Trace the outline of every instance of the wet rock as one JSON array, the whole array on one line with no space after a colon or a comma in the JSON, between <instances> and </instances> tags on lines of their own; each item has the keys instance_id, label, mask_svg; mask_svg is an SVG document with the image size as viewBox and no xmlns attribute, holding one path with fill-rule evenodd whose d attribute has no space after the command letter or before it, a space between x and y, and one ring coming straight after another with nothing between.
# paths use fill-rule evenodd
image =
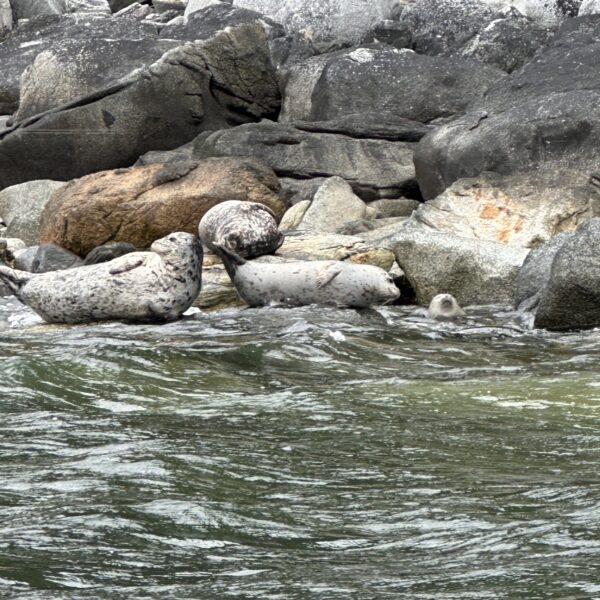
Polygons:
<instances>
[{"instance_id":1,"label":"wet rock","mask_svg":"<svg viewBox=\"0 0 600 600\"><path fill-rule=\"evenodd\" d=\"M97 264L109 261L119 257L137 251L136 247L131 244L124 242L110 242L94 248L85 257L83 264L88 265Z\"/></svg>"},{"instance_id":2,"label":"wet rock","mask_svg":"<svg viewBox=\"0 0 600 600\"><path fill-rule=\"evenodd\" d=\"M306 231L328 233L333 233L340 227L349 222L365 218L367 210L365 203L353 193L351 186L339 177L333 177L328 179L318 188L310 205L305 212L298 228Z\"/></svg>"},{"instance_id":3,"label":"wet rock","mask_svg":"<svg viewBox=\"0 0 600 600\"><path fill-rule=\"evenodd\" d=\"M565 179L535 181L530 175L503 177L486 172L477 178L460 179L436 198L420 205L411 217L410 226L426 230L435 230L467 238L480 239L529 248L535 247L561 232L575 230L579 224L593 217L600 208L600 190L587 185L565 187Z\"/></svg>"},{"instance_id":4,"label":"wet rock","mask_svg":"<svg viewBox=\"0 0 600 600\"><path fill-rule=\"evenodd\" d=\"M280 218L286 208L277 196L278 182L273 172L257 160L217 158L194 163L171 163L164 165L152 165L101 172L72 181L55 193L44 209L39 240L43 243L55 243L83 257L94 248L110 241L127 242L138 248L146 248L154 241L174 231L184 231L196 234L200 219L212 207L222 201L237 198L265 204Z\"/></svg>"},{"instance_id":5,"label":"wet rock","mask_svg":"<svg viewBox=\"0 0 600 600\"><path fill-rule=\"evenodd\" d=\"M512 303L514 286L520 268L529 250L497 243L463 238L444 233L404 230L394 249L397 263L403 270L415 293L419 304L426 305L439 293L451 293L461 305L501 303Z\"/></svg>"},{"instance_id":6,"label":"wet rock","mask_svg":"<svg viewBox=\"0 0 600 600\"><path fill-rule=\"evenodd\" d=\"M0 188L30 180L51 177L60 180L67 180L93 172L132 164L141 155L150 150L175 148L191 140L203 130L221 128L275 114L279 106L279 93L269 59L266 35L261 25L257 23L226 27L208 40L185 44L168 52L146 70L137 71L103 90L24 121L0 134Z\"/></svg>"},{"instance_id":7,"label":"wet rock","mask_svg":"<svg viewBox=\"0 0 600 600\"><path fill-rule=\"evenodd\" d=\"M317 2L308 2L304 0L234 0L234 5L258 11L278 22L284 24L289 31L296 32L308 31L315 41L327 41L340 40L357 43L365 36L376 22L393 16L397 2L393 0L371 0L367 2L359 0L321 0Z\"/></svg>"},{"instance_id":8,"label":"wet rock","mask_svg":"<svg viewBox=\"0 0 600 600\"><path fill-rule=\"evenodd\" d=\"M566 232L555 235L545 243L530 252L524 262L520 270L516 281L514 295L514 305L517 309L525 302L539 294L544 287L548 284L551 272L552 264L557 253L564 243L574 235L572 232ZM530 303L531 305L538 301Z\"/></svg>"},{"instance_id":9,"label":"wet rock","mask_svg":"<svg viewBox=\"0 0 600 600\"><path fill-rule=\"evenodd\" d=\"M38 243L41 215L43 210L53 193L62 187L65 183L49 180L38 180L10 187L0 191L0 214L7 226L7 236L22 239L26 245L32 246Z\"/></svg>"},{"instance_id":10,"label":"wet rock","mask_svg":"<svg viewBox=\"0 0 600 600\"><path fill-rule=\"evenodd\" d=\"M51 271L62 270L71 268L81 266L82 262L81 258L65 249L53 244L46 244L44 245L30 247L13 252L13 264L15 269L36 273L43 273Z\"/></svg>"},{"instance_id":11,"label":"wet rock","mask_svg":"<svg viewBox=\"0 0 600 600\"><path fill-rule=\"evenodd\" d=\"M591 16L572 19L563 26L553 41L521 69L495 83L483 98L473 102L464 116L459 117L429 133L417 145L415 160L418 182L425 198L432 199L458 179L476 176L485 171L492 171L506 175L518 173L563 173L571 179L578 174L585 179L597 169L600 153L600 75L597 66L600 56L600 17Z\"/></svg>"},{"instance_id":12,"label":"wet rock","mask_svg":"<svg viewBox=\"0 0 600 600\"><path fill-rule=\"evenodd\" d=\"M390 112L399 117L423 123L462 112L470 102L482 95L492 83L505 76L504 72L496 68L463 58L421 55L407 49L399 49L379 44L372 44L332 55L311 92L311 110L303 120L322 121L336 119L352 113Z\"/></svg>"},{"instance_id":13,"label":"wet rock","mask_svg":"<svg viewBox=\"0 0 600 600\"><path fill-rule=\"evenodd\" d=\"M558 250L553 260L548 283L542 290L534 321L535 327L560 330L593 327L600 325L600 264L598 260L600 249L600 219L593 219L579 227L577 231L565 241Z\"/></svg>"},{"instance_id":14,"label":"wet rock","mask_svg":"<svg viewBox=\"0 0 600 600\"><path fill-rule=\"evenodd\" d=\"M414 192L412 153L413 144L406 142L389 142L385 140L358 139L338 134L306 132L289 125L263 121L213 133L207 137L198 138L193 156L200 158L211 156L254 156L264 161L281 177L305 180L313 178L338 176L347 181L358 196L364 200L373 200L383 197L397 197L406 192Z\"/></svg>"}]
</instances>

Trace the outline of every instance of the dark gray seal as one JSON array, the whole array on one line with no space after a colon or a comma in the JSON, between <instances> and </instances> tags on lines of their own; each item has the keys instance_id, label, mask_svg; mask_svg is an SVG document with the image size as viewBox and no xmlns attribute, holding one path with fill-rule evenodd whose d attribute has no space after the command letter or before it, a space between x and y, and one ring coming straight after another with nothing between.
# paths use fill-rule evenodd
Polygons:
<instances>
[{"instance_id":1,"label":"dark gray seal","mask_svg":"<svg viewBox=\"0 0 600 600\"><path fill-rule=\"evenodd\" d=\"M202 248L197 237L188 233L178 232L153 242L149 252L135 252L98 265L83 266L61 271L36 274L11 269L0 265L0 281L6 283L16 297L49 323L82 323L103 320L120 320L146 322L164 322L178 319L191 305L199 293L201 284Z\"/></svg>"},{"instance_id":2,"label":"dark gray seal","mask_svg":"<svg viewBox=\"0 0 600 600\"><path fill-rule=\"evenodd\" d=\"M275 215L271 209L264 205L258 203L234 200L230 200L218 204L205 213L199 224L199 235L202 243L214 253L216 244L220 245L245 258L252 258L275 252L283 244L284 236L279 230Z\"/></svg>"},{"instance_id":3,"label":"dark gray seal","mask_svg":"<svg viewBox=\"0 0 600 600\"><path fill-rule=\"evenodd\" d=\"M432 299L428 308L428 316L437 320L452 320L466 315L452 294L438 294Z\"/></svg>"},{"instance_id":4,"label":"dark gray seal","mask_svg":"<svg viewBox=\"0 0 600 600\"><path fill-rule=\"evenodd\" d=\"M389 274L379 267L340 261L302 261L273 264L246 260L222 246L215 246L217 253L223 261L228 272L241 298L249 305L254 307L277 304L291 306L301 306L315 304L360 308L389 303L399 297L400 293Z\"/></svg>"}]
</instances>

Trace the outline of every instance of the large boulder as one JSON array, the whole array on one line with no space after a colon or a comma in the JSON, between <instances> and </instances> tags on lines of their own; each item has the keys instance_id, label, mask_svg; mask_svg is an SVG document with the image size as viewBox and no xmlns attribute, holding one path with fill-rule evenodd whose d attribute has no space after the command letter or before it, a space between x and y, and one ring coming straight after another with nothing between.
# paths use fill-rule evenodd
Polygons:
<instances>
[{"instance_id":1,"label":"large boulder","mask_svg":"<svg viewBox=\"0 0 600 600\"><path fill-rule=\"evenodd\" d=\"M600 262L598 258L600 251L600 219L593 219L582 226L560 246L553 260L548 283L542 290L534 322L535 327L560 330L600 326Z\"/></svg>"},{"instance_id":2,"label":"large boulder","mask_svg":"<svg viewBox=\"0 0 600 600\"><path fill-rule=\"evenodd\" d=\"M42 216L40 243L55 243L83 257L94 248L110 241L127 242L138 248L146 248L155 240L175 231L184 231L197 234L199 221L208 210L220 202L234 198L265 204L280 218L286 208L277 196L279 184L273 172L261 163L252 159L210 159L199 162L158 164L101 172L72 181L56 192L46 206Z\"/></svg>"},{"instance_id":3,"label":"large boulder","mask_svg":"<svg viewBox=\"0 0 600 600\"><path fill-rule=\"evenodd\" d=\"M141 69L101 90L57 108L25 120L0 133L0 188L35 179L69 180L96 171L132 165L140 155L150 150L175 148L191 140L203 130L221 128L258 119L263 116L276 116L280 103L279 93L269 56L266 35L259 23L224 28L208 40L186 43L170 51L146 69Z\"/></svg>"},{"instance_id":4,"label":"large boulder","mask_svg":"<svg viewBox=\"0 0 600 600\"><path fill-rule=\"evenodd\" d=\"M199 136L193 154L198 158L217 156L257 157L264 161L281 177L305 180L317 177L339 176L350 184L356 194L364 200L372 200L383 197L397 197L406 192L414 192L415 188L412 154L413 142L392 142L385 140L356 138L340 134L307 132L289 125L264 121L257 124L249 124L216 132L207 136Z\"/></svg>"},{"instance_id":5,"label":"large boulder","mask_svg":"<svg viewBox=\"0 0 600 600\"><path fill-rule=\"evenodd\" d=\"M600 153L600 71L597 67L600 57L600 16L574 18L565 24L549 46L545 48L526 66L491 86L485 96L472 102L465 115L457 118L426 135L417 146L415 162L419 184L425 198L433 198L458 179L476 176L485 171L494 171L502 174L546 172L550 173L567 172L571 178L578 173L584 178L597 169Z\"/></svg>"},{"instance_id":6,"label":"large boulder","mask_svg":"<svg viewBox=\"0 0 600 600\"><path fill-rule=\"evenodd\" d=\"M7 226L7 236L22 239L29 247L37 244L39 236L40 219L45 206L54 192L66 184L50 180L29 181L0 191L0 215Z\"/></svg>"},{"instance_id":7,"label":"large boulder","mask_svg":"<svg viewBox=\"0 0 600 600\"><path fill-rule=\"evenodd\" d=\"M549 282L551 272L552 264L557 253L564 243L575 234L572 232L564 232L556 235L551 238L545 243L530 252L524 262L520 270L515 284L514 297L514 305L516 309L527 303L531 306L536 305L539 300L539 294Z\"/></svg>"},{"instance_id":8,"label":"large boulder","mask_svg":"<svg viewBox=\"0 0 600 600\"><path fill-rule=\"evenodd\" d=\"M463 238L449 234L405 229L403 235L398 239L394 250L397 262L415 291L418 304L427 305L438 293L451 293L461 305L479 304L512 303L514 286L520 268L527 254L528 250L494 242Z\"/></svg>"},{"instance_id":9,"label":"large boulder","mask_svg":"<svg viewBox=\"0 0 600 600\"><path fill-rule=\"evenodd\" d=\"M138 68L146 67L158 60L168 50L179 44L174 41L160 41L155 26L134 20L102 19L92 22L85 36L68 36L56 41L48 48L39 53L22 75L19 108L15 116L15 120L22 120L100 90Z\"/></svg>"},{"instance_id":10,"label":"large boulder","mask_svg":"<svg viewBox=\"0 0 600 600\"><path fill-rule=\"evenodd\" d=\"M442 117L447 117L463 111L469 103L483 94L492 83L505 76L504 71L469 59L449 57L420 55L411 50L394 48L381 44L371 44L332 54L313 86L314 76L307 77L304 94L307 99L293 107L294 119L321 121L335 119L352 113L385 112L423 123ZM299 114L302 107L307 111L305 115ZM287 87L283 96L288 95Z\"/></svg>"},{"instance_id":11,"label":"large boulder","mask_svg":"<svg viewBox=\"0 0 600 600\"><path fill-rule=\"evenodd\" d=\"M422 204L412 215L409 226L453 234L462 237L480 239L529 248L539 245L560 232L575 230L579 224L595 216L600 212L600 195L598 188L588 185L565 184L565 179L535 181L528 176L517 175L506 177L485 173L479 177L458 180L436 198Z\"/></svg>"},{"instance_id":12,"label":"large boulder","mask_svg":"<svg viewBox=\"0 0 600 600\"><path fill-rule=\"evenodd\" d=\"M234 0L233 5L258 11L285 25L289 32L306 32L317 42L340 40L357 44L370 30L376 22L394 15L398 4L397 0L320 0L316 2L308 2L304 0Z\"/></svg>"}]
</instances>

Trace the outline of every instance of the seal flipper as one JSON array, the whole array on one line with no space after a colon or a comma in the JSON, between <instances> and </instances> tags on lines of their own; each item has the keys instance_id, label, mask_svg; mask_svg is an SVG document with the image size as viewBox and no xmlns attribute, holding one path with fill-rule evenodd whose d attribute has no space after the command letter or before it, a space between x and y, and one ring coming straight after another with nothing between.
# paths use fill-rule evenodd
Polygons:
<instances>
[{"instance_id":1,"label":"seal flipper","mask_svg":"<svg viewBox=\"0 0 600 600\"><path fill-rule=\"evenodd\" d=\"M14 295L18 296L20 290L31 278L33 274L23 271L16 270L0 264L0 281L6 284Z\"/></svg>"},{"instance_id":2,"label":"seal flipper","mask_svg":"<svg viewBox=\"0 0 600 600\"><path fill-rule=\"evenodd\" d=\"M230 277L233 282L237 268L238 267L244 265L247 261L236 253L222 245L215 243L213 245L216 253L222 261Z\"/></svg>"},{"instance_id":3,"label":"seal flipper","mask_svg":"<svg viewBox=\"0 0 600 600\"><path fill-rule=\"evenodd\" d=\"M109 271L110 275L115 275L130 271L142 265L144 262L143 258L134 258L125 257L125 260L121 261L117 264L111 267Z\"/></svg>"},{"instance_id":4,"label":"seal flipper","mask_svg":"<svg viewBox=\"0 0 600 600\"><path fill-rule=\"evenodd\" d=\"M322 272L317 275L317 288L321 289L333 281L342 271L342 264L331 264L325 268Z\"/></svg>"}]
</instances>

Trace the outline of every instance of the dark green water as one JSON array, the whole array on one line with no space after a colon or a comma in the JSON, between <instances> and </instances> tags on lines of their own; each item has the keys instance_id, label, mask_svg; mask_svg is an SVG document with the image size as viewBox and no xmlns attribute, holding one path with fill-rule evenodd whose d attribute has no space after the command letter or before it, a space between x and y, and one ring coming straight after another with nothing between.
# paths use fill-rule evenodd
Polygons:
<instances>
[{"instance_id":1,"label":"dark green water","mask_svg":"<svg viewBox=\"0 0 600 600\"><path fill-rule=\"evenodd\" d=\"M128 326L114 323L87 327L46 327L11 299L0 299L0 598L253 599L561 599L600 598L600 332L554 335L484 327L514 322L510 314L478 308L468 325L436 325L400 307L364 312L317 309L230 310L194 316L168 326Z\"/></svg>"}]
</instances>

